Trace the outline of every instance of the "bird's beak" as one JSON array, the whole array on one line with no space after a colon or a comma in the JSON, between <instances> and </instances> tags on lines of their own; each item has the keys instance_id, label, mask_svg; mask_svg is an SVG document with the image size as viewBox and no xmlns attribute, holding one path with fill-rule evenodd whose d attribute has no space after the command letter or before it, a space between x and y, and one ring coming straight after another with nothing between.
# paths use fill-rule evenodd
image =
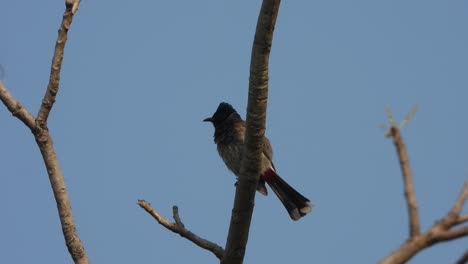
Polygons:
<instances>
[{"instance_id":1,"label":"bird's beak","mask_svg":"<svg viewBox=\"0 0 468 264\"><path fill-rule=\"evenodd\" d=\"M212 122L213 121L212 117L211 117L204 119L203 122Z\"/></svg>"}]
</instances>

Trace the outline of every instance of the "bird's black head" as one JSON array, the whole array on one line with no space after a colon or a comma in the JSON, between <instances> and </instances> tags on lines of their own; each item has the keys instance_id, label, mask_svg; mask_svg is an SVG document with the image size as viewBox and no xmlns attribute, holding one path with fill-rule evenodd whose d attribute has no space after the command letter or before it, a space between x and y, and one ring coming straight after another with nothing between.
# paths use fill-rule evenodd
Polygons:
<instances>
[{"instance_id":1,"label":"bird's black head","mask_svg":"<svg viewBox=\"0 0 468 264\"><path fill-rule=\"evenodd\" d=\"M215 127L216 127L221 124L230 117L233 113L237 113L235 109L229 104L225 102L221 102L216 111L213 115L212 117L204 119L203 121L206 122L212 122Z\"/></svg>"}]
</instances>

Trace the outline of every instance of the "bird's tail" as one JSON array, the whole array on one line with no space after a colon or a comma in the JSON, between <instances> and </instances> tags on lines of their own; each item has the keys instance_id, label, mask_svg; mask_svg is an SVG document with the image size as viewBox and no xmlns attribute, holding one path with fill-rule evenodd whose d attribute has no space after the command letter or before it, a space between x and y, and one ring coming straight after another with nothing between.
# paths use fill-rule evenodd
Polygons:
<instances>
[{"instance_id":1,"label":"bird's tail","mask_svg":"<svg viewBox=\"0 0 468 264\"><path fill-rule=\"evenodd\" d=\"M261 179L266 181L271 188L280 200L284 206L287 210L291 218L295 221L299 220L300 218L304 216L312 210L312 205L309 200L297 191L292 187L277 174L274 170L270 169L261 175Z\"/></svg>"}]
</instances>

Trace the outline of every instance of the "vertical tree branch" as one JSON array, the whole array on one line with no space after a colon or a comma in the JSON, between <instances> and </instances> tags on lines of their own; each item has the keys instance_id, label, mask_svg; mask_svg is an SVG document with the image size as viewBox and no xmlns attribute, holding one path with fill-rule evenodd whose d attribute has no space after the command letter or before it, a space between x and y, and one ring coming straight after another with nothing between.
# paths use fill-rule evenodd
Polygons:
<instances>
[{"instance_id":1,"label":"vertical tree branch","mask_svg":"<svg viewBox=\"0 0 468 264\"><path fill-rule=\"evenodd\" d=\"M274 29L280 4L280 0L264 0L260 12L257 24L252 50L249 83L249 91L246 124L246 130L245 145L242 162L241 175L238 181L228 236L225 249L225 255L220 263L226 264L243 263L252 215L254 206L255 192L259 178L261 155L263 147L263 139L265 131L265 126L268 90L268 70L269 58Z\"/></svg>"},{"instance_id":2,"label":"vertical tree branch","mask_svg":"<svg viewBox=\"0 0 468 264\"><path fill-rule=\"evenodd\" d=\"M409 235L410 239L411 239L420 234L420 224L417 204L414 190L411 170L407 153L405 145L401 137L399 128L392 126L390 129L390 134L396 147L401 169L403 177L404 187L404 192L407 203L408 212L409 216Z\"/></svg>"},{"instance_id":3,"label":"vertical tree branch","mask_svg":"<svg viewBox=\"0 0 468 264\"><path fill-rule=\"evenodd\" d=\"M65 45L67 40L67 34L74 15L79 5L80 0L66 0L66 7L58 34L54 54L52 61L50 79L47 89L36 119L36 125L35 138L44 160L56 202L63 233L68 250L75 263L85 264L89 263L83 244L78 235L75 225L70 202L63 175L59 165L53 145L53 142L48 130L47 121L50 111L55 101L55 98L58 92L61 69Z\"/></svg>"},{"instance_id":4,"label":"vertical tree branch","mask_svg":"<svg viewBox=\"0 0 468 264\"><path fill-rule=\"evenodd\" d=\"M53 145L53 142L48 130L47 123L47 119L58 92L61 68L66 40L67 40L67 33L80 2L79 0L66 0L66 7L61 25L59 30L52 62L49 84L36 119L32 115L29 111L20 104L8 91L0 80L0 98L12 114L20 119L33 133L43 158L47 171L56 202L62 229L67 247L70 254L75 263L80 264L88 264L89 262L83 244L78 235L75 225L71 207L63 175L60 168Z\"/></svg>"},{"instance_id":5,"label":"vertical tree branch","mask_svg":"<svg viewBox=\"0 0 468 264\"><path fill-rule=\"evenodd\" d=\"M85 264L89 263L83 244L78 235L75 225L70 202L63 175L59 165L53 145L53 142L47 129L44 129L34 136L42 155L47 171L53 192L57 207L62 229L67 247L70 254L76 264Z\"/></svg>"},{"instance_id":6,"label":"vertical tree branch","mask_svg":"<svg viewBox=\"0 0 468 264\"><path fill-rule=\"evenodd\" d=\"M73 17L80 3L80 0L66 0L66 9L64 13L61 25L59 30L53 57L52 62L49 81L42 103L38 112L37 119L36 121L38 122L40 127L44 127L47 122L48 117L56 98L59 88L60 75L64 52L65 45L67 40L67 34L69 29L72 22Z\"/></svg>"}]
</instances>

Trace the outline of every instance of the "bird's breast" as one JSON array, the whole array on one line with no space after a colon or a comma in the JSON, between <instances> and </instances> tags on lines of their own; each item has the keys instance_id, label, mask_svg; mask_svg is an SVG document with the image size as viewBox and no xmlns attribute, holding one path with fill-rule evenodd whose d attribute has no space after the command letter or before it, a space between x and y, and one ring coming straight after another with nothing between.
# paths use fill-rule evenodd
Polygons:
<instances>
[{"instance_id":1,"label":"bird's breast","mask_svg":"<svg viewBox=\"0 0 468 264\"><path fill-rule=\"evenodd\" d=\"M240 172L242 154L243 150L243 143L237 142L236 143L226 144L218 144L217 146L218 152L221 157L228 168L230 170L237 176L239 176Z\"/></svg>"}]
</instances>

